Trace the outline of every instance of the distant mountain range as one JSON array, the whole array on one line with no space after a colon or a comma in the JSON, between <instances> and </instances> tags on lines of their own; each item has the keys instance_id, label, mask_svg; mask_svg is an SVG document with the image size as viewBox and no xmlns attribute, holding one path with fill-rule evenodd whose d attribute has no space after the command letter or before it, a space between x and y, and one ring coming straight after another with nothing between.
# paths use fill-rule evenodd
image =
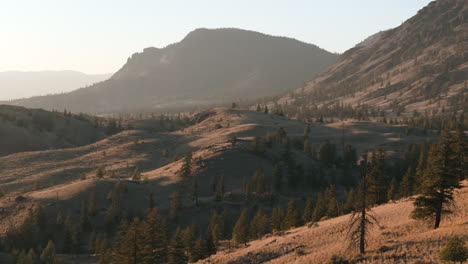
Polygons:
<instances>
[{"instance_id":1,"label":"distant mountain range","mask_svg":"<svg viewBox=\"0 0 468 264\"><path fill-rule=\"evenodd\" d=\"M438 0L431 3L397 28L380 32L347 51L341 56L338 62L304 86L277 99L272 102L287 106L297 113L307 113L306 108L312 109L340 104L353 106L366 105L390 115L415 114L459 113L468 111L468 7L466 0Z\"/></svg>"},{"instance_id":2,"label":"distant mountain range","mask_svg":"<svg viewBox=\"0 0 468 264\"><path fill-rule=\"evenodd\" d=\"M133 54L124 66L108 80L66 94L38 97L10 102L10 104L36 108L53 109L69 109L75 112L100 112L131 111L143 109L186 107L198 105L216 104L267 96L289 89L301 86L317 74L323 71L338 59L338 55L326 51L314 45L288 38L271 36L251 31L230 29L197 29L187 35L181 42L173 44L161 49L155 48L146 48L143 52Z\"/></svg>"},{"instance_id":3,"label":"distant mountain range","mask_svg":"<svg viewBox=\"0 0 468 264\"><path fill-rule=\"evenodd\" d=\"M108 79L112 74L94 74L92 75L74 71L6 71L4 72L0 72L0 100L7 100L31 97L31 96L35 96L67 92Z\"/></svg>"}]
</instances>

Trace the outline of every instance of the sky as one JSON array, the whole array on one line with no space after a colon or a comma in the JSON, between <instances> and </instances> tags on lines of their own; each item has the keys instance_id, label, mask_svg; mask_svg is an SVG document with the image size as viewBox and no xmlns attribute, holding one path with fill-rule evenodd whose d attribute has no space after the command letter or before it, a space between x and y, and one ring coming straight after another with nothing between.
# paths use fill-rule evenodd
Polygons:
<instances>
[{"instance_id":1,"label":"sky","mask_svg":"<svg viewBox=\"0 0 468 264\"><path fill-rule=\"evenodd\" d=\"M341 53L378 31L398 26L431 1L427 0L230 0L84 0L0 0L0 71L18 70L23 71L62 70L75 70L91 74L116 72L133 53L142 51L146 47L162 47L179 41L192 30L202 27L208 28L232 27L252 30L273 35L290 37L316 45L329 51Z\"/></svg>"}]
</instances>

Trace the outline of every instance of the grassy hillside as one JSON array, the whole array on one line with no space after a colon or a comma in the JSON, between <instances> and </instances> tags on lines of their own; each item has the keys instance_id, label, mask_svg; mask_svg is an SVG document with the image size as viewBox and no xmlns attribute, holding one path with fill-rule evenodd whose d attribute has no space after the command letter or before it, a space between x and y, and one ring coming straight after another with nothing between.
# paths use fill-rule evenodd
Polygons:
<instances>
[{"instance_id":1,"label":"grassy hillside","mask_svg":"<svg viewBox=\"0 0 468 264\"><path fill-rule=\"evenodd\" d=\"M50 112L39 109L28 109L16 106L0 105L0 135L2 139L0 142L0 156L4 156L10 154L19 152L43 150L73 147L89 144L103 138L108 134L115 131L107 131L105 126L106 120L96 118L81 114L77 115L69 113L57 112Z\"/></svg>"},{"instance_id":2,"label":"grassy hillside","mask_svg":"<svg viewBox=\"0 0 468 264\"><path fill-rule=\"evenodd\" d=\"M412 199L408 198L375 207L371 210L379 221L380 226L376 226L370 231L369 252L365 255L359 255L356 250L350 249L346 238L347 224L351 215L344 215L336 218L320 221L315 224L294 229L276 234L266 236L262 239L250 242L248 246L237 248L228 248L205 260L197 262L219 264L236 263L240 264L253 263L269 263L273 264L280 263L304 263L311 264L328 263L334 254L354 263L370 264L383 263L387 264L400 263L443 263L439 258L439 252L451 236L456 235L460 236L466 241L468 237L468 182L464 181L465 187L456 192L454 208L455 214L444 219L441 228L434 230L430 224L413 220L409 216L413 208Z\"/></svg>"}]
</instances>

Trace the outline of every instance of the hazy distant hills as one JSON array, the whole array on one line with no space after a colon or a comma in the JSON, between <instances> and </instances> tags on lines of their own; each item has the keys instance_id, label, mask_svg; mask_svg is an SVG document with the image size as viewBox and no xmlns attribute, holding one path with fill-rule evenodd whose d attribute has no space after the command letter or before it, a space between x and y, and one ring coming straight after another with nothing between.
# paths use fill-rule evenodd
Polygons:
<instances>
[{"instance_id":1,"label":"hazy distant hills","mask_svg":"<svg viewBox=\"0 0 468 264\"><path fill-rule=\"evenodd\" d=\"M340 103L356 106L364 104L377 110L383 110L392 115L417 112L421 113L436 114L441 112L454 113L468 111L468 92L467 88L468 70L468 8L466 0L439 0L431 3L397 28L381 32L344 53L336 63L305 86L283 96L277 102L287 106L291 109L296 109L298 113L308 107L312 108Z\"/></svg>"},{"instance_id":2,"label":"hazy distant hills","mask_svg":"<svg viewBox=\"0 0 468 264\"><path fill-rule=\"evenodd\" d=\"M102 74L90 75L75 71L41 71L33 72L11 71L7 71L5 72L0 72L0 100L6 100L30 97L35 96L67 92L108 79L112 74Z\"/></svg>"},{"instance_id":3,"label":"hazy distant hills","mask_svg":"<svg viewBox=\"0 0 468 264\"><path fill-rule=\"evenodd\" d=\"M73 111L98 112L106 112L171 107L182 107L207 104L225 103L240 99L252 99L258 97L271 95L289 89L301 86L315 75L323 71L337 60L338 56L312 45L288 38L271 36L255 32L237 29L197 29L187 35L181 42L170 45L162 49L148 48L142 52L133 54L124 66L108 80L85 88L62 95L46 96L14 101L13 104L29 107L51 109L69 109Z\"/></svg>"}]
</instances>

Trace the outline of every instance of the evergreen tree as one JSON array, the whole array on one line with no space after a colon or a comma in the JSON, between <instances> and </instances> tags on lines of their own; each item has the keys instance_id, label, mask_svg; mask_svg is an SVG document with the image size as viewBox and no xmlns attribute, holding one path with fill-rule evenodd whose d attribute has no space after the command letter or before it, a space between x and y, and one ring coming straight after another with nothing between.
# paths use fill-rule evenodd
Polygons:
<instances>
[{"instance_id":1,"label":"evergreen tree","mask_svg":"<svg viewBox=\"0 0 468 264\"><path fill-rule=\"evenodd\" d=\"M185 156L182 162L182 165L179 171L178 170L178 175L183 178L187 178L191 176L192 174L192 152L189 151Z\"/></svg>"},{"instance_id":2,"label":"evergreen tree","mask_svg":"<svg viewBox=\"0 0 468 264\"><path fill-rule=\"evenodd\" d=\"M117 235L115 252L114 254L116 258L115 261L116 264L138 264L143 263L145 258L144 254L144 237L142 232L142 228L141 221L137 218L135 218L130 225L125 222L122 222L119 228L119 231Z\"/></svg>"},{"instance_id":3,"label":"evergreen tree","mask_svg":"<svg viewBox=\"0 0 468 264\"><path fill-rule=\"evenodd\" d=\"M316 205L314 209L313 217L313 221L316 222L320 221L326 214L327 210L327 202L324 196L324 194L319 194L317 197Z\"/></svg>"},{"instance_id":4,"label":"evergreen tree","mask_svg":"<svg viewBox=\"0 0 468 264\"><path fill-rule=\"evenodd\" d=\"M307 223L312 221L313 217L314 206L312 198L308 197L310 198L307 198L306 203L303 214L302 218L304 223Z\"/></svg>"},{"instance_id":5,"label":"evergreen tree","mask_svg":"<svg viewBox=\"0 0 468 264\"><path fill-rule=\"evenodd\" d=\"M194 175L192 178L192 191L191 196L192 194L192 199L197 207L198 207L198 175Z\"/></svg>"},{"instance_id":6,"label":"evergreen tree","mask_svg":"<svg viewBox=\"0 0 468 264\"><path fill-rule=\"evenodd\" d=\"M271 226L272 224L272 230L280 231L284 229L284 213L282 209L280 208L273 208L272 215Z\"/></svg>"},{"instance_id":7,"label":"evergreen tree","mask_svg":"<svg viewBox=\"0 0 468 264\"><path fill-rule=\"evenodd\" d=\"M84 198L81 203L80 216L80 226L85 230L86 230L90 227L90 223L88 215L88 209L87 205L89 204L87 202Z\"/></svg>"},{"instance_id":8,"label":"evergreen tree","mask_svg":"<svg viewBox=\"0 0 468 264\"><path fill-rule=\"evenodd\" d=\"M414 193L418 193L421 192L423 187L422 184L425 180L424 178L426 174L427 161L426 154L425 145L422 145L420 152L420 156L418 162L418 164L414 173L414 177L415 187Z\"/></svg>"},{"instance_id":9,"label":"evergreen tree","mask_svg":"<svg viewBox=\"0 0 468 264\"><path fill-rule=\"evenodd\" d=\"M143 234L144 248L143 246L144 263L164 263L167 259L167 232L166 225L164 221L158 213L157 209L153 208L148 213L145 221L143 225Z\"/></svg>"},{"instance_id":10,"label":"evergreen tree","mask_svg":"<svg viewBox=\"0 0 468 264\"><path fill-rule=\"evenodd\" d=\"M132 175L132 180L135 181L140 181L141 179L141 173L138 167L136 167Z\"/></svg>"},{"instance_id":11,"label":"evergreen tree","mask_svg":"<svg viewBox=\"0 0 468 264\"><path fill-rule=\"evenodd\" d=\"M285 224L286 228L293 228L299 226L301 223L301 217L298 209L297 202L294 200L290 200L288 203L287 211L285 220Z\"/></svg>"},{"instance_id":12,"label":"evergreen tree","mask_svg":"<svg viewBox=\"0 0 468 264\"><path fill-rule=\"evenodd\" d=\"M250 238L255 239L257 239L261 237L269 232L270 225L268 217L259 209L257 213L252 220L250 224Z\"/></svg>"},{"instance_id":13,"label":"evergreen tree","mask_svg":"<svg viewBox=\"0 0 468 264\"><path fill-rule=\"evenodd\" d=\"M183 236L182 231L178 228L172 238L169 244L168 249L168 264L185 264L188 262L188 258L185 253L185 249L183 241Z\"/></svg>"},{"instance_id":14,"label":"evergreen tree","mask_svg":"<svg viewBox=\"0 0 468 264\"><path fill-rule=\"evenodd\" d=\"M16 264L25 264L27 263L26 260L27 262L26 258L26 254L24 250L21 250L21 251L17 257L16 258Z\"/></svg>"},{"instance_id":15,"label":"evergreen tree","mask_svg":"<svg viewBox=\"0 0 468 264\"><path fill-rule=\"evenodd\" d=\"M251 143L253 153L263 153L265 150L265 148L263 140L258 136L256 136Z\"/></svg>"},{"instance_id":16,"label":"evergreen tree","mask_svg":"<svg viewBox=\"0 0 468 264\"><path fill-rule=\"evenodd\" d=\"M357 153L356 149L352 146L348 144L344 147L343 156L343 164L345 168L350 168L356 166L357 160Z\"/></svg>"},{"instance_id":17,"label":"evergreen tree","mask_svg":"<svg viewBox=\"0 0 468 264\"><path fill-rule=\"evenodd\" d=\"M33 248L29 249L28 253L25 257L25 264L37 264L39 261L38 257L35 252Z\"/></svg>"},{"instance_id":18,"label":"evergreen tree","mask_svg":"<svg viewBox=\"0 0 468 264\"><path fill-rule=\"evenodd\" d=\"M453 147L454 140L448 131L444 131L439 138L439 143L432 147L428 159L428 167L422 189L421 193L414 202L415 209L413 211L411 216L416 219L434 219L434 229L438 228L443 214L447 214L451 212L447 207L453 200L453 195L454 189L460 188L457 155Z\"/></svg>"},{"instance_id":19,"label":"evergreen tree","mask_svg":"<svg viewBox=\"0 0 468 264\"><path fill-rule=\"evenodd\" d=\"M153 210L155 206L154 205L154 194L152 193L150 193L148 201L148 212L152 210L152 208Z\"/></svg>"},{"instance_id":20,"label":"evergreen tree","mask_svg":"<svg viewBox=\"0 0 468 264\"><path fill-rule=\"evenodd\" d=\"M91 216L95 216L97 212L96 199L96 189L93 189L90 194L89 201L88 210L88 214Z\"/></svg>"},{"instance_id":21,"label":"evergreen tree","mask_svg":"<svg viewBox=\"0 0 468 264\"><path fill-rule=\"evenodd\" d=\"M356 199L355 196L355 192L354 188L350 188L347 193L346 198L346 200L344 206L344 213L348 213L354 210L355 208Z\"/></svg>"},{"instance_id":22,"label":"evergreen tree","mask_svg":"<svg viewBox=\"0 0 468 264\"><path fill-rule=\"evenodd\" d=\"M43 264L55 264L57 263L56 256L55 246L53 242L54 241L49 240L47 245L45 249L43 250L41 255L40 258Z\"/></svg>"},{"instance_id":23,"label":"evergreen tree","mask_svg":"<svg viewBox=\"0 0 468 264\"><path fill-rule=\"evenodd\" d=\"M376 222L376 218L369 212L369 208L368 189L368 179L367 175L370 170L366 154L364 154L360 163L360 169L361 177L359 185L356 193L355 200L356 202L353 209L350 220L347 234L351 246L358 247L361 254L365 254L366 243L369 230L372 225Z\"/></svg>"},{"instance_id":24,"label":"evergreen tree","mask_svg":"<svg viewBox=\"0 0 468 264\"><path fill-rule=\"evenodd\" d=\"M243 244L247 245L247 244L249 237L248 238L249 230L249 222L247 209L243 209L243 210L234 227L232 237L234 243L237 244Z\"/></svg>"},{"instance_id":25,"label":"evergreen tree","mask_svg":"<svg viewBox=\"0 0 468 264\"><path fill-rule=\"evenodd\" d=\"M398 189L398 183L395 177L393 177L388 190L387 196L387 200L391 201L394 200L398 199L399 190Z\"/></svg>"},{"instance_id":26,"label":"evergreen tree","mask_svg":"<svg viewBox=\"0 0 468 264\"><path fill-rule=\"evenodd\" d=\"M170 211L170 218L172 219L176 219L182 206L182 197L180 192L173 192L171 196Z\"/></svg>"},{"instance_id":27,"label":"evergreen tree","mask_svg":"<svg viewBox=\"0 0 468 264\"><path fill-rule=\"evenodd\" d=\"M402 179L400 187L402 197L407 197L411 196L415 194L416 184L415 182L413 169L411 167L409 168L408 168Z\"/></svg>"},{"instance_id":28,"label":"evergreen tree","mask_svg":"<svg viewBox=\"0 0 468 264\"><path fill-rule=\"evenodd\" d=\"M368 197L370 204L381 204L387 202L387 174L385 168L385 153L381 148L377 153L373 153L371 161L371 166L369 171L367 174L368 180L367 178L368 190L369 194Z\"/></svg>"},{"instance_id":29,"label":"evergreen tree","mask_svg":"<svg viewBox=\"0 0 468 264\"><path fill-rule=\"evenodd\" d=\"M194 244L193 253L190 257L189 261L192 262L196 262L199 260L206 258L208 255L206 247L205 240L200 236L195 242Z\"/></svg>"},{"instance_id":30,"label":"evergreen tree","mask_svg":"<svg viewBox=\"0 0 468 264\"><path fill-rule=\"evenodd\" d=\"M279 165L275 165L273 169L272 174L273 188L275 192L279 192L281 191L282 181L282 170L280 166Z\"/></svg>"},{"instance_id":31,"label":"evergreen tree","mask_svg":"<svg viewBox=\"0 0 468 264\"><path fill-rule=\"evenodd\" d=\"M330 185L325 192L325 198L327 202L326 216L330 218L338 216L340 213L339 203L338 202L336 198L335 186L334 185Z\"/></svg>"},{"instance_id":32,"label":"evergreen tree","mask_svg":"<svg viewBox=\"0 0 468 264\"><path fill-rule=\"evenodd\" d=\"M456 152L457 158L457 164L459 172L459 180L461 181L465 179L468 171L468 142L464 131L463 130L461 125L459 125L456 131L455 141L454 144L454 148Z\"/></svg>"}]
</instances>

